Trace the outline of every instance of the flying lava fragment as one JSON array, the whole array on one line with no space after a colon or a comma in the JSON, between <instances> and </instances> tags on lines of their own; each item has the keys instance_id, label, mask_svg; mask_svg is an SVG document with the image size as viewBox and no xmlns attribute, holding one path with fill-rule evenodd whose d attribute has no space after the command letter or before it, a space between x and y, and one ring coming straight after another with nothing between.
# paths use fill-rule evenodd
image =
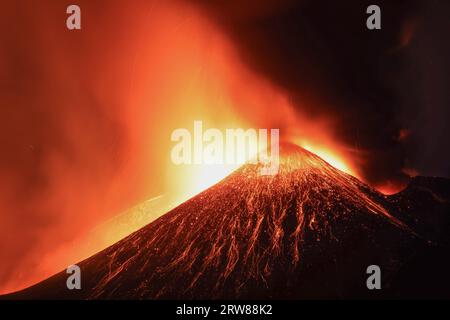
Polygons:
<instances>
[{"instance_id":1,"label":"flying lava fragment","mask_svg":"<svg viewBox=\"0 0 450 320\"><path fill-rule=\"evenodd\" d=\"M430 249L430 243L425 238L440 238L436 233L427 233L417 225L426 225L429 221L411 222L410 215L403 213L414 211L414 199L425 196L420 190L420 180L417 188L413 185L400 196L386 197L357 179L333 167L319 157L296 145L283 143L280 147L281 154L280 171L276 176L261 176L258 172L258 164L246 164L215 185L170 211L158 219L108 248L79 264L86 280L81 290L70 291L65 289L66 273L62 272L26 290L13 294L10 298L156 299L193 298L336 298L363 297L369 294L361 277L361 267L375 263L383 268L390 289L384 291L387 297L407 290L401 283L399 273L407 270L416 251ZM449 208L447 204L434 214L441 214Z\"/></svg>"}]
</instances>

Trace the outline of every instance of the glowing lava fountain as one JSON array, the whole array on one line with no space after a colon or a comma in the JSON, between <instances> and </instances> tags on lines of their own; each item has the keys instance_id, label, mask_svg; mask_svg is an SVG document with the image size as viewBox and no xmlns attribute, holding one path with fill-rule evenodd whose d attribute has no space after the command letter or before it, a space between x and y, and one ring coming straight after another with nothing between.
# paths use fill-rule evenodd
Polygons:
<instances>
[{"instance_id":1,"label":"glowing lava fountain","mask_svg":"<svg viewBox=\"0 0 450 320\"><path fill-rule=\"evenodd\" d=\"M295 145L281 144L280 174L273 176L259 176L258 165L245 165L217 184L172 210L157 220L112 246L79 264L85 280L82 290L70 291L65 289L66 274L63 272L19 294L20 297L54 297L94 299L126 298L281 298L354 296L366 292L365 282L360 279L361 267L376 263L384 267L386 278L399 270L410 251L404 248L422 242L411 229L389 212L383 196L355 178L333 167L317 156Z\"/></svg>"}]
</instances>

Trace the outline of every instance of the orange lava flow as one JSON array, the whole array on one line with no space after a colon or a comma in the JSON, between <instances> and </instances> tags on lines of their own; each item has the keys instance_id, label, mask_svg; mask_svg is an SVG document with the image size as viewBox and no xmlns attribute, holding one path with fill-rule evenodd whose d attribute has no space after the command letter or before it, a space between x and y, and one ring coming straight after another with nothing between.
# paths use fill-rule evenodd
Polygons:
<instances>
[{"instance_id":1,"label":"orange lava flow","mask_svg":"<svg viewBox=\"0 0 450 320\"><path fill-rule=\"evenodd\" d=\"M48 89L48 102L56 99L53 95L65 98L66 93L80 93L79 100L56 101L55 104L83 106L65 114L61 121L64 132L60 134L69 140L68 155L60 151L60 141L47 159L40 159L43 169L35 177L42 177L44 188L26 204L27 212L52 212L47 216L32 217L36 221L45 221L45 228L40 225L30 232L33 245L20 257L10 263L10 274L0 286L0 293L15 291L31 285L111 245L149 223L171 208L212 186L236 170L238 166L177 166L170 161L171 131L180 128L190 128L194 120L202 120L207 126L224 130L228 128L280 129L281 136L313 152L335 167L354 176L359 176L354 159L333 140L332 119L314 122L294 107L285 91L247 66L226 34L194 7L174 1L151 2L150 6L144 1L126 6L112 4L107 15L101 10L88 10L93 28L84 28L79 38L69 39L66 33L55 32L51 22L42 28L48 32L43 36L51 46L37 56L51 56L46 65L56 65L54 74L50 72L48 76L57 85L79 76L73 87L56 95ZM204 268L216 265L218 256L227 255L226 270L218 281L218 285L231 274L236 266L241 242L232 237L243 230L250 235L245 257L251 267L248 275L257 272L270 273L270 252L254 254L260 249L253 244L261 235L262 223L268 223L271 235L271 253L278 254L283 233L280 225L285 218L285 207L273 205L269 221L262 221L260 197L265 193L303 187L282 182L262 187L257 179L244 185L231 183L232 188L245 193L246 203L235 203L225 198L223 204L231 209L239 205L247 206L254 219L245 227L229 215L217 217L221 242L210 242L210 254L206 259ZM186 242L182 251L177 251L177 261L168 262L166 268L175 268L177 264L187 269L199 253L193 243L200 234L185 234L185 219L180 215L173 215L166 219L177 219L176 235L182 234ZM300 244L304 228L315 228L322 218L312 216L307 219L301 214L302 204L322 200L330 201L330 197L313 198L311 194L301 193L300 199L289 199L299 204L298 225L291 238ZM388 216L383 210L354 191L356 186L344 192L356 206L361 200L375 213ZM81 116L90 109L89 101L98 109L99 120ZM156 206L136 205L146 199L158 199L164 194L164 201ZM166 234L148 240L152 250L164 250L151 245L173 235ZM59 24L61 17L51 15L60 9L49 10L49 21ZM11 250L4 256L9 257L19 250L11 240ZM8 226L3 227L13 235L21 225ZM7 208L5 212L21 212L22 207ZM199 229L209 227L206 220L199 222ZM117 276L118 271L111 265L110 277ZM107 123L106 129L98 130L100 120ZM198 210L215 212L213 207L205 207ZM296 260L300 259L300 251L293 253ZM351 184L352 178L338 176ZM299 175L299 182L304 181L306 175ZM266 266L256 259L264 259Z\"/></svg>"},{"instance_id":2,"label":"orange lava flow","mask_svg":"<svg viewBox=\"0 0 450 320\"><path fill-rule=\"evenodd\" d=\"M221 182L179 206L150 225L110 248L100 258L108 267L99 269L97 260L87 262L84 268L93 269L104 276L94 285L88 298L116 298L131 296L142 298L195 297L240 297L242 288L252 283L267 283L277 280L280 274L294 274L303 263L304 256L315 246L317 251L322 246L339 246L340 241L347 241L352 238L347 229L350 225L369 232L374 223L385 228L398 228L407 235L413 233L406 225L390 214L376 199L377 193L356 179L336 169L315 155L296 146L284 144L279 174L272 176L260 176L258 165L245 165ZM139 284L138 288L130 289L129 282Z\"/></svg>"}]
</instances>

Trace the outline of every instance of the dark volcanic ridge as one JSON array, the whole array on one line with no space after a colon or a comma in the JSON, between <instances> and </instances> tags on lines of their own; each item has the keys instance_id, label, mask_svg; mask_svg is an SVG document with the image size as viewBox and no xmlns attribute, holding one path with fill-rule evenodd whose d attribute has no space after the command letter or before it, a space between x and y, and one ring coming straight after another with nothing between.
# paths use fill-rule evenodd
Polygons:
<instances>
[{"instance_id":1,"label":"dark volcanic ridge","mask_svg":"<svg viewBox=\"0 0 450 320\"><path fill-rule=\"evenodd\" d=\"M317 156L297 146L285 144L281 146L280 171L277 176L259 176L259 165L246 164L219 183L184 203L145 227L79 264L82 272L82 289L69 291L66 287L67 274L62 272L26 290L10 295L5 298L74 299L148 299L273 298L277 299L314 298L344 298L449 297L448 259L450 214L449 205L450 180L433 178L415 178L407 189L394 196L385 196L351 176L336 169ZM382 290L369 291L366 286L366 267L374 264L380 266L382 273Z\"/></svg>"}]
</instances>

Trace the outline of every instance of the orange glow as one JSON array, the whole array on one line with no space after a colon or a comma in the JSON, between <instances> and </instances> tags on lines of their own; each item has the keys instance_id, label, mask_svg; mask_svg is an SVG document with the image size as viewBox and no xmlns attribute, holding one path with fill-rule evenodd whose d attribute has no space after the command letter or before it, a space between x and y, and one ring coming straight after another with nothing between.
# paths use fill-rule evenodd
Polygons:
<instances>
[{"instance_id":1,"label":"orange glow","mask_svg":"<svg viewBox=\"0 0 450 320\"><path fill-rule=\"evenodd\" d=\"M302 144L301 146L307 150L317 155L334 167L342 171L351 175L356 176L355 172L348 166L342 158L335 154L332 150L318 147L316 147L306 144Z\"/></svg>"},{"instance_id":2,"label":"orange glow","mask_svg":"<svg viewBox=\"0 0 450 320\"><path fill-rule=\"evenodd\" d=\"M343 152L344 148L332 142L331 138L326 134L322 126L322 130L317 130L317 134L312 133L312 136L316 136L314 140L313 139L297 138L293 139L294 143L313 153L317 155L334 167L344 172L360 179L361 179L356 168L356 158L357 154L352 153L353 159L348 154L348 152Z\"/></svg>"},{"instance_id":3,"label":"orange glow","mask_svg":"<svg viewBox=\"0 0 450 320\"><path fill-rule=\"evenodd\" d=\"M0 293L18 290L37 282L109 246L133 231L149 223L167 210L216 183L233 171L238 166L175 166L170 160L171 132L178 128L190 128L194 120L199 119L209 126L223 130L227 128L271 128L272 124L285 118L287 109L285 96L269 82L247 68L242 62L227 37L196 9L176 1L155 3L149 7L144 2L130 4L125 11L118 7L111 9L111 15L92 20L105 29L98 33L84 32L80 52L71 49L77 46L69 41L65 33L57 35L61 41L53 41L52 22L35 29L51 38L52 47L63 59L46 61L41 64L55 66L58 73L67 67L66 57L77 56L70 61L81 62L72 68L80 71L84 86L90 97L76 101L69 99L62 103L79 106L94 99L103 114L121 129L116 138L106 142L93 139L97 134L86 130L97 125L92 119L85 119L78 109L60 121L79 158L90 159L76 167L72 162L73 155L64 157L57 153L44 161L46 171L41 174L47 178L52 189L45 191L45 203L29 203L30 208L55 212L58 218L54 224L48 227L33 247L29 256L12 262L17 272L0 285ZM155 209L139 209L134 205L161 194L165 195L164 204ZM118 155L102 154L102 147L113 145L118 141L124 144ZM273 108L278 108L278 115L270 118L264 115ZM88 171L85 166L101 162L101 167ZM53 75L58 83L65 83L64 74ZM48 100L55 99L50 91ZM48 53L44 52L39 56L46 57ZM56 14L55 21L61 19ZM100 51L106 55L99 56Z\"/></svg>"},{"instance_id":4,"label":"orange glow","mask_svg":"<svg viewBox=\"0 0 450 320\"><path fill-rule=\"evenodd\" d=\"M329 123L312 122L293 108L287 94L281 89L246 66L227 37L198 11L188 6L164 1L152 3L151 9L142 3L132 4L125 11L118 7L110 10L116 14L90 18L102 27L94 33L82 31L81 54L73 49L77 46L67 34L54 31L54 23L60 24L60 15L57 9L53 23L29 29L43 30L51 59L41 63L56 68L55 74L49 73L48 77L57 84L64 83L80 75L83 80L72 85L86 96L75 102L69 94L67 101L57 101L57 105L76 105L77 109L71 110L60 121L69 142L70 155L62 154L57 147L49 157L41 160L45 189L26 204L28 211L56 212L54 216L41 218L52 222L37 236L33 234L34 245L27 256L21 260L13 261L17 272L0 285L0 293L17 290L33 284L103 249L150 222L171 208L218 182L240 165L209 165L177 166L170 162L171 132L178 128L191 128L193 121L199 119L212 128L252 128L279 129L283 138L301 137L299 145L320 156L336 168L356 176L354 165L333 141ZM81 106L94 100L100 116L110 119L110 126L103 130L105 137L118 126L115 139L94 139L98 133L96 121L84 115ZM136 204L156 197L159 201L156 207ZM120 141L124 146L115 153L107 151ZM47 98L53 102L54 89ZM10 228L10 224L2 223L0 228ZM44 51L36 56L44 57L49 53ZM11 208L2 207L3 211L14 212ZM163 202L157 195L165 194ZM58 96L65 97L66 92L61 92ZM82 159L77 164L72 158Z\"/></svg>"},{"instance_id":5,"label":"orange glow","mask_svg":"<svg viewBox=\"0 0 450 320\"><path fill-rule=\"evenodd\" d=\"M219 164L209 165L203 164L205 165L189 165L179 170L186 172L176 181L182 182L186 188L177 195L178 203L181 203L195 195L207 189L223 179L239 167L241 165L233 165Z\"/></svg>"},{"instance_id":6,"label":"orange glow","mask_svg":"<svg viewBox=\"0 0 450 320\"><path fill-rule=\"evenodd\" d=\"M407 186L403 185L405 184L395 183L391 181L387 181L385 184L377 186L376 187L377 190L385 195L392 195L400 192Z\"/></svg>"}]
</instances>

